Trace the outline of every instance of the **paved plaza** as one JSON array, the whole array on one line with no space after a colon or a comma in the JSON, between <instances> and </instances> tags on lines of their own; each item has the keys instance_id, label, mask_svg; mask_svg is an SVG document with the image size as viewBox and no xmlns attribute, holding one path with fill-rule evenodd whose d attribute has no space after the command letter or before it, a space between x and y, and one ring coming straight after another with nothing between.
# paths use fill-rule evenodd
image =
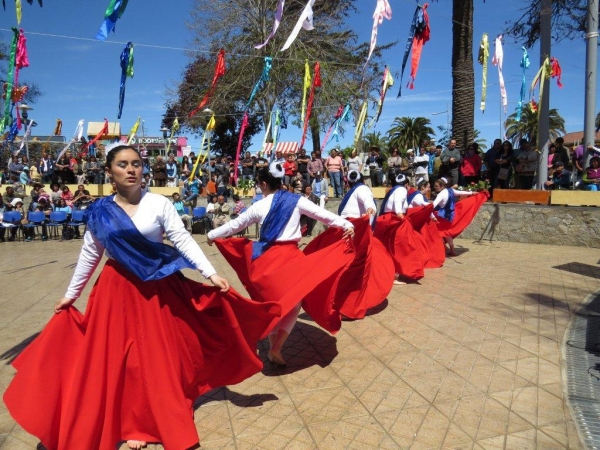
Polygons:
<instances>
[{"instance_id":1,"label":"paved plaza","mask_svg":"<svg viewBox=\"0 0 600 450\"><path fill-rule=\"evenodd\" d=\"M566 369L562 356L565 332L574 314L588 295L600 289L600 253L599 249L460 240L456 240L459 256L446 261L444 268L427 270L421 283L395 287L385 303L362 321L345 321L339 333L332 337L303 315L283 351L289 366L277 370L267 362L263 371L238 385L221 388L197 400L195 418L203 449L438 449L562 449L582 446L563 393ZM15 373L10 362L50 319L55 301L63 296L73 271L81 241L37 242L0 244L0 389L3 393ZM35 449L39 441L23 431L11 418L4 405L0 403L0 449ZM206 247L204 236L195 236L218 270L243 292L239 281L215 247ZM83 310L91 283L75 306ZM266 361L266 345L260 343L261 357ZM200 276L190 272L186 275L200 280Z\"/></svg>"}]
</instances>

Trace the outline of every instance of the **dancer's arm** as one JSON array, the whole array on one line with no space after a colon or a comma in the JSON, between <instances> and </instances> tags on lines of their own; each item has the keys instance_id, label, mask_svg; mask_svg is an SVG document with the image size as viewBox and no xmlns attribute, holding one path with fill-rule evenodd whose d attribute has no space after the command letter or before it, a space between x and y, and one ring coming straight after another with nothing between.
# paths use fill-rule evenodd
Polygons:
<instances>
[{"instance_id":1,"label":"dancer's arm","mask_svg":"<svg viewBox=\"0 0 600 450\"><path fill-rule=\"evenodd\" d=\"M342 228L347 232L343 235L354 235L354 225L349 221L312 203L308 199L301 197L298 202L298 207L301 213L328 225L338 228Z\"/></svg>"},{"instance_id":2,"label":"dancer's arm","mask_svg":"<svg viewBox=\"0 0 600 450\"><path fill-rule=\"evenodd\" d=\"M243 230L252 224L260 222L261 216L259 213L259 205L261 201L251 206L243 213L236 218L228 222L216 229L209 232L207 236L207 241L210 246L212 243L215 239L227 237L237 233Z\"/></svg>"}]
</instances>

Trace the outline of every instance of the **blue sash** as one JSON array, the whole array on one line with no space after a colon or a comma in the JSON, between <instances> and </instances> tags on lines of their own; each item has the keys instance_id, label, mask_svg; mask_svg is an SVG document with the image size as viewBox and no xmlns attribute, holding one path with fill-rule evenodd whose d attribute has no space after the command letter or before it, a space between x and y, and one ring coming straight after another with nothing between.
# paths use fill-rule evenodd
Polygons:
<instances>
[{"instance_id":1,"label":"blue sash","mask_svg":"<svg viewBox=\"0 0 600 450\"><path fill-rule=\"evenodd\" d=\"M278 190L275 194L269 211L261 227L260 236L260 240L252 243L252 260L256 259L264 253L275 241L279 236L289 221L295 209L300 198L300 195L290 193L290 192Z\"/></svg>"},{"instance_id":2,"label":"blue sash","mask_svg":"<svg viewBox=\"0 0 600 450\"><path fill-rule=\"evenodd\" d=\"M414 192L408 195L407 200L408 204L410 205L410 204L415 197L419 194L423 196L422 192L418 191L414 191Z\"/></svg>"},{"instance_id":3,"label":"blue sash","mask_svg":"<svg viewBox=\"0 0 600 450\"><path fill-rule=\"evenodd\" d=\"M363 185L363 183L356 183L347 193L342 200L339 206L338 211L338 215L341 215L342 212L347 204L347 203L354 192L358 187Z\"/></svg>"},{"instance_id":4,"label":"blue sash","mask_svg":"<svg viewBox=\"0 0 600 450\"><path fill-rule=\"evenodd\" d=\"M182 256L175 248L165 244L151 241L141 234L125 211L114 201L114 195L96 201L88 207L85 220L89 229L118 263L144 281L157 280L164 278L184 268L196 268Z\"/></svg>"},{"instance_id":5,"label":"blue sash","mask_svg":"<svg viewBox=\"0 0 600 450\"><path fill-rule=\"evenodd\" d=\"M385 207L389 199L396 189L402 187L401 185L396 185L386 194L382 202L382 203L379 214L381 215L384 214Z\"/></svg>"},{"instance_id":6,"label":"blue sash","mask_svg":"<svg viewBox=\"0 0 600 450\"><path fill-rule=\"evenodd\" d=\"M453 221L455 214L455 199L454 192L451 188L447 188L448 194L448 200L443 208L437 207L436 209L438 212L438 216L443 218L451 222Z\"/></svg>"}]
</instances>

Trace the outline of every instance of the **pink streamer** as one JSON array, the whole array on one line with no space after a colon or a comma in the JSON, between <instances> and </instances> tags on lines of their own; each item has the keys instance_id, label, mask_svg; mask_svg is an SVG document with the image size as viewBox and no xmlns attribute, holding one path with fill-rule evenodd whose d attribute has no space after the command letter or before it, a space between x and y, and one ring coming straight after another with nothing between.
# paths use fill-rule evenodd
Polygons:
<instances>
[{"instance_id":1,"label":"pink streamer","mask_svg":"<svg viewBox=\"0 0 600 450\"><path fill-rule=\"evenodd\" d=\"M279 26L282 19L285 0L279 0L276 11L275 15L275 19L272 31L263 44L258 45L253 48L260 49L266 45L269 41L275 34Z\"/></svg>"},{"instance_id":2,"label":"pink streamer","mask_svg":"<svg viewBox=\"0 0 600 450\"><path fill-rule=\"evenodd\" d=\"M498 66L499 82L502 102L504 113L507 113L507 95L502 69L503 64L503 60L502 35L499 35L495 40L495 50L494 55L491 63Z\"/></svg>"},{"instance_id":3,"label":"pink streamer","mask_svg":"<svg viewBox=\"0 0 600 450\"><path fill-rule=\"evenodd\" d=\"M243 137L246 129L248 125L248 112L246 111L243 118L240 131L236 154L234 169L234 180L237 185L238 175L238 169L241 151L242 147Z\"/></svg>"},{"instance_id":4,"label":"pink streamer","mask_svg":"<svg viewBox=\"0 0 600 450\"><path fill-rule=\"evenodd\" d=\"M371 40L369 53L367 59L365 63L365 68L369 61L373 51L376 45L378 32L378 26L382 24L384 18L390 20L391 20L392 16L392 10L388 0L377 0L377 4L373 16L374 21L373 24Z\"/></svg>"},{"instance_id":5,"label":"pink streamer","mask_svg":"<svg viewBox=\"0 0 600 450\"><path fill-rule=\"evenodd\" d=\"M24 30L20 28L17 43L15 59L15 73L14 77L13 90L18 89L18 84L19 72L21 68L29 67L28 52L27 54L26 42L27 40L24 34ZM21 119L18 107L17 108L17 128L21 130Z\"/></svg>"}]
</instances>

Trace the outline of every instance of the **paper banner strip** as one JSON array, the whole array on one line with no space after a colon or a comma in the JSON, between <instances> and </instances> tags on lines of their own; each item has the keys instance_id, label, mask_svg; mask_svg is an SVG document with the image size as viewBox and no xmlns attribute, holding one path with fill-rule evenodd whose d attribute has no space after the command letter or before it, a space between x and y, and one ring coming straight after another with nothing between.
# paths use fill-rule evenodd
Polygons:
<instances>
[{"instance_id":1,"label":"paper banner strip","mask_svg":"<svg viewBox=\"0 0 600 450\"><path fill-rule=\"evenodd\" d=\"M221 49L218 55L212 82L210 87L196 109L189 113L189 117L192 117L203 108L205 107L212 97L214 93L216 86L217 81L225 74L226 70L225 55L225 51Z\"/></svg>"},{"instance_id":2,"label":"paper banner strip","mask_svg":"<svg viewBox=\"0 0 600 450\"><path fill-rule=\"evenodd\" d=\"M134 67L133 69L134 59L133 53L134 51L134 47L132 42L128 42L125 47L120 56L121 75L120 86L119 100L118 113L117 118L120 119L122 115L125 97L126 81L127 77L133 78L134 74Z\"/></svg>"},{"instance_id":3,"label":"paper banner strip","mask_svg":"<svg viewBox=\"0 0 600 450\"><path fill-rule=\"evenodd\" d=\"M169 139L167 143L166 154L167 155L169 154L171 145L171 140L176 132L178 131L180 127L178 119L176 116L171 127Z\"/></svg>"},{"instance_id":4,"label":"paper banner strip","mask_svg":"<svg viewBox=\"0 0 600 450\"><path fill-rule=\"evenodd\" d=\"M373 23L370 46L369 52L363 68L364 69L368 63L376 46L378 31L378 26L383 23L383 19L391 20L392 16L392 10L388 0L377 0L376 8L373 14Z\"/></svg>"},{"instance_id":5,"label":"paper banner strip","mask_svg":"<svg viewBox=\"0 0 600 450\"><path fill-rule=\"evenodd\" d=\"M234 179L237 184L238 176L238 172L237 168L239 165L240 155L242 147L243 141L243 137L246 129L248 125L248 113L247 110L244 114L241 126L240 131L236 153L235 163Z\"/></svg>"},{"instance_id":6,"label":"paper banner strip","mask_svg":"<svg viewBox=\"0 0 600 450\"><path fill-rule=\"evenodd\" d=\"M517 107L516 116L516 120L518 123L521 119L523 104L525 99L526 91L526 71L530 66L530 60L526 49L523 45L522 50L523 52L521 61L520 66L522 69L522 83L520 91L520 96L519 101Z\"/></svg>"},{"instance_id":7,"label":"paper banner strip","mask_svg":"<svg viewBox=\"0 0 600 450\"><path fill-rule=\"evenodd\" d=\"M141 117L140 119L139 115L136 121L132 127L128 135L127 142L128 145L131 145L139 127Z\"/></svg>"},{"instance_id":8,"label":"paper banner strip","mask_svg":"<svg viewBox=\"0 0 600 450\"><path fill-rule=\"evenodd\" d=\"M495 40L495 50L494 55L492 59L492 64L497 66L498 68L499 81L501 97L501 101L503 108L505 114L507 111L507 94L504 80L503 75L503 54L502 39L502 35L499 35Z\"/></svg>"},{"instance_id":9,"label":"paper banner strip","mask_svg":"<svg viewBox=\"0 0 600 450\"><path fill-rule=\"evenodd\" d=\"M108 121L105 117L104 121L104 125L103 127L97 135L90 141L89 140L85 146L85 147L89 149L90 147L104 136L108 134ZM81 123L82 129L83 127L83 123Z\"/></svg>"},{"instance_id":10,"label":"paper banner strip","mask_svg":"<svg viewBox=\"0 0 600 450\"><path fill-rule=\"evenodd\" d=\"M306 137L307 130L311 115L314 99L315 91L317 87L321 87L322 83L321 81L320 66L319 62L316 62L314 68L314 74L309 97L306 114L304 121L303 132L299 148L302 149L304 145Z\"/></svg>"},{"instance_id":11,"label":"paper banner strip","mask_svg":"<svg viewBox=\"0 0 600 450\"><path fill-rule=\"evenodd\" d=\"M16 53L19 34L18 28L12 27L13 37L11 45L8 67L8 71L7 75L5 105L4 116L3 116L1 129L3 130L12 125L12 116L11 112L13 84L16 59Z\"/></svg>"},{"instance_id":12,"label":"paper banner strip","mask_svg":"<svg viewBox=\"0 0 600 450\"><path fill-rule=\"evenodd\" d=\"M399 98L401 94L403 76L409 53L414 46L413 54L411 64L411 73L408 85L410 89L414 89L414 81L417 72L423 45L428 41L430 36L429 19L426 11L428 4L426 3L422 6L418 4L414 13L402 63L401 72L400 85L398 95Z\"/></svg>"},{"instance_id":13,"label":"paper banner strip","mask_svg":"<svg viewBox=\"0 0 600 450\"><path fill-rule=\"evenodd\" d=\"M53 133L54 136L60 136L62 133L62 120L57 118L56 123Z\"/></svg>"},{"instance_id":14,"label":"paper banner strip","mask_svg":"<svg viewBox=\"0 0 600 450\"><path fill-rule=\"evenodd\" d=\"M203 164L207 156L210 151L210 133L214 130L216 121L213 113L204 131L200 147L200 151L192 170L188 179L190 182L193 181L194 175L197 172L199 164ZM200 156L204 150L205 145L208 140L207 148L202 158ZM202 171L199 172L202 174Z\"/></svg>"},{"instance_id":15,"label":"paper banner strip","mask_svg":"<svg viewBox=\"0 0 600 450\"><path fill-rule=\"evenodd\" d=\"M308 31L313 30L313 13L312 8L316 0L309 0L291 33L281 50L284 51L288 49L292 44L298 35L301 27Z\"/></svg>"},{"instance_id":16,"label":"paper banner strip","mask_svg":"<svg viewBox=\"0 0 600 450\"><path fill-rule=\"evenodd\" d=\"M356 125L354 140L354 147L356 148L362 136L364 126L367 114L368 103L369 102L365 101L362 106Z\"/></svg>"},{"instance_id":17,"label":"paper banner strip","mask_svg":"<svg viewBox=\"0 0 600 450\"><path fill-rule=\"evenodd\" d=\"M305 120L306 104L306 97L311 85L311 80L310 67L308 61L309 60L305 60L305 72L304 77L303 92L302 107L300 120Z\"/></svg>"},{"instance_id":18,"label":"paper banner strip","mask_svg":"<svg viewBox=\"0 0 600 450\"><path fill-rule=\"evenodd\" d=\"M557 87L562 88L563 86L560 80L561 73L561 69L557 59L547 57L534 78L531 87L531 99L530 106L532 111L536 112L538 108L533 96L533 92L538 83L540 83L539 96L539 104L542 104L544 92L544 80L557 77Z\"/></svg>"},{"instance_id":19,"label":"paper banner strip","mask_svg":"<svg viewBox=\"0 0 600 450\"><path fill-rule=\"evenodd\" d=\"M245 110L248 110L254 98L258 91L264 87L266 83L270 80L270 71L272 67L272 57L264 57L264 64L263 71L259 79L255 85L252 91L249 99L245 107Z\"/></svg>"},{"instance_id":20,"label":"paper banner strip","mask_svg":"<svg viewBox=\"0 0 600 450\"><path fill-rule=\"evenodd\" d=\"M96 39L103 41L107 38L109 33L114 30L117 20L120 19L125 10L127 6L128 0L111 0L111 1L105 13L105 18L96 36Z\"/></svg>"},{"instance_id":21,"label":"paper banner strip","mask_svg":"<svg viewBox=\"0 0 600 450\"><path fill-rule=\"evenodd\" d=\"M260 49L265 46L266 46L269 41L275 34L279 26L282 19L285 0L279 0L276 11L275 16L274 24L271 32L263 44L257 45L256 44L255 49Z\"/></svg>"},{"instance_id":22,"label":"paper banner strip","mask_svg":"<svg viewBox=\"0 0 600 450\"><path fill-rule=\"evenodd\" d=\"M483 33L482 38L480 42L478 57L478 61L482 66L482 88L480 106L480 110L484 113L486 105L487 85L487 73L489 53L489 42L487 33Z\"/></svg>"},{"instance_id":23,"label":"paper banner strip","mask_svg":"<svg viewBox=\"0 0 600 450\"><path fill-rule=\"evenodd\" d=\"M394 85L394 80L388 67L386 65L384 72L380 98L378 102L378 109L376 115L373 119L369 125L369 128L373 127L374 124L377 123L381 114L386 94L389 88Z\"/></svg>"}]
</instances>

